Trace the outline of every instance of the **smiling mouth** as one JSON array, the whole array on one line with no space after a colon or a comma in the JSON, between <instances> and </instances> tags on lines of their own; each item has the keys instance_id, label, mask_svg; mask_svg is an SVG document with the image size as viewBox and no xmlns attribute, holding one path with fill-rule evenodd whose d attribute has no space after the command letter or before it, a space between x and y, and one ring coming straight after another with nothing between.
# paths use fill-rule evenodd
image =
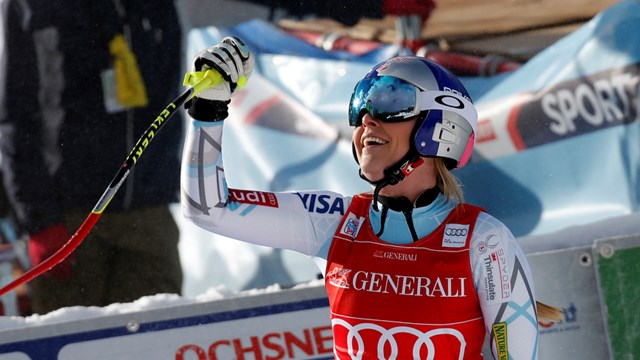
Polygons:
<instances>
[{"instance_id":1,"label":"smiling mouth","mask_svg":"<svg viewBox=\"0 0 640 360\"><path fill-rule=\"evenodd\" d=\"M363 140L363 145L364 147L375 146L384 145L388 143L389 142L385 140L377 137L368 137Z\"/></svg>"}]
</instances>

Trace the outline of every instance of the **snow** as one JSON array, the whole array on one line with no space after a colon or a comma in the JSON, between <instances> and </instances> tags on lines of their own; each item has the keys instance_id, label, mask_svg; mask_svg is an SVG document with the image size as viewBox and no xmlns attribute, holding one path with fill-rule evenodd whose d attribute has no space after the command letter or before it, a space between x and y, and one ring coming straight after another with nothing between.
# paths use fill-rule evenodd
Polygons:
<instances>
[{"instance_id":1,"label":"snow","mask_svg":"<svg viewBox=\"0 0 640 360\"><path fill-rule=\"evenodd\" d=\"M233 291L224 286L211 287L201 294L191 297L186 297L175 294L159 294L143 297L131 303L115 303L105 307L92 307L76 306L59 309L43 315L35 314L26 317L14 316L0 316L0 332L22 328L55 324L125 314L137 313L150 310L171 308L186 305L205 303L218 300L272 293L282 291L282 287L277 283L262 289L252 289L240 292ZM322 280L316 280L294 286L294 288L302 288L322 284Z\"/></svg>"}]
</instances>

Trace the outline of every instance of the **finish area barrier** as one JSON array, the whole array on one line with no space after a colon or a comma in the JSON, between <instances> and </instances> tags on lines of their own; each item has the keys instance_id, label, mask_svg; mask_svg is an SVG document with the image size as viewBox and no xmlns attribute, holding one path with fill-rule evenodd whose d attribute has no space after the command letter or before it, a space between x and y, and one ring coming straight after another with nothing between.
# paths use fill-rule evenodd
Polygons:
<instances>
[{"instance_id":1,"label":"finish area barrier","mask_svg":"<svg viewBox=\"0 0 640 360\"><path fill-rule=\"evenodd\" d=\"M328 304L323 286L302 288L172 307L161 308L112 316L108 315L40 326L0 331L0 360L97 359L173 359L177 360L248 359L333 359L331 329L328 318Z\"/></svg>"},{"instance_id":2,"label":"finish area barrier","mask_svg":"<svg viewBox=\"0 0 640 360\"><path fill-rule=\"evenodd\" d=\"M333 359L331 330L327 297L322 282L315 282L303 287L291 289L237 294L232 297L185 304L176 304L135 311L119 311L115 304L106 308L65 308L44 316L81 310L86 310L88 315L71 320L11 327L6 325L23 318L11 317L0 318L0 360L143 359L198 360L231 359L261 360L266 359ZM528 254L538 299L563 309L564 319L556 324L540 324L539 358L547 360L562 359L618 359L640 355L640 348L634 336L627 336L640 321L640 303L636 295L640 285L640 261L640 235L626 235L585 241L585 245ZM485 358L492 357L485 346Z\"/></svg>"}]
</instances>

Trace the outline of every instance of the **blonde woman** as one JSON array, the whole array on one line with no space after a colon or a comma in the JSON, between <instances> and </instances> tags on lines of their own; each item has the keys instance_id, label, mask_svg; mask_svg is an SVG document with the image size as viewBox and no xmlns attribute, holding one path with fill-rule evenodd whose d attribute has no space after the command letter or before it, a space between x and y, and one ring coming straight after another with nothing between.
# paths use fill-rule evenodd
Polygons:
<instances>
[{"instance_id":1,"label":"blonde woman","mask_svg":"<svg viewBox=\"0 0 640 360\"><path fill-rule=\"evenodd\" d=\"M182 175L183 210L186 218L208 231L260 245L294 250L314 258L323 272L330 305L335 357L341 359L480 359L484 340L488 335L494 358L536 359L538 343L537 312L532 279L526 258L509 230L498 220L477 207L465 204L458 182L449 170L465 165L472 151L477 119L476 111L463 84L451 73L433 62L417 57L394 58L377 65L355 86L349 106L349 124L354 127L352 140L354 156L360 167L360 176L372 185L373 192L348 196L326 191L306 191L277 193L228 189L225 178L221 144L228 103L242 81L249 77L253 69L253 56L238 38L225 38L222 43L200 53L194 60L194 70L215 69L227 80L221 84L202 92L189 105L188 111L193 119L185 146Z\"/></svg>"}]
</instances>

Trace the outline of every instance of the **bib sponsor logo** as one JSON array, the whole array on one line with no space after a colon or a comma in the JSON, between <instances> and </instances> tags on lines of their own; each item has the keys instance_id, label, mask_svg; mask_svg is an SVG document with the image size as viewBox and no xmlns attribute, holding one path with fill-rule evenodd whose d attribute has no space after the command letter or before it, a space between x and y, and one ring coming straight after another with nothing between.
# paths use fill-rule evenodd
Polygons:
<instances>
[{"instance_id":1,"label":"bib sponsor logo","mask_svg":"<svg viewBox=\"0 0 640 360\"><path fill-rule=\"evenodd\" d=\"M417 254L410 254L387 251L385 251L378 250L374 252L373 257L377 258L394 260L405 261L409 261L413 262L418 261L418 257Z\"/></svg>"},{"instance_id":2,"label":"bib sponsor logo","mask_svg":"<svg viewBox=\"0 0 640 360\"><path fill-rule=\"evenodd\" d=\"M349 283L348 276L352 269L346 269L342 267L336 267L330 271L326 276L330 284L337 287L341 288L350 289Z\"/></svg>"},{"instance_id":3,"label":"bib sponsor logo","mask_svg":"<svg viewBox=\"0 0 640 360\"><path fill-rule=\"evenodd\" d=\"M258 205L272 207L278 207L278 203L276 195L273 193L268 192L252 191L233 189L229 189L229 200L232 201L247 204Z\"/></svg>"},{"instance_id":4,"label":"bib sponsor logo","mask_svg":"<svg viewBox=\"0 0 640 360\"><path fill-rule=\"evenodd\" d=\"M364 271L355 271L338 266L327 273L327 277L329 284L341 288L374 293L393 294L407 296L453 298L466 297L465 286L466 278L440 277L426 277L379 273Z\"/></svg>"},{"instance_id":5,"label":"bib sponsor logo","mask_svg":"<svg viewBox=\"0 0 640 360\"><path fill-rule=\"evenodd\" d=\"M420 358L418 354L425 352L428 359L438 359L444 355L438 350L459 355L459 359L463 359L466 340L464 336L459 330L444 327L427 331L423 331L409 326L401 326L386 328L376 324L364 322L352 324L347 319L333 318L331 322L334 332L344 333L346 335L334 338L336 351L348 352L339 358L364 359L374 358L393 360L411 358ZM443 340L447 344L447 348L442 348ZM364 353L366 347L368 353Z\"/></svg>"},{"instance_id":6,"label":"bib sponsor logo","mask_svg":"<svg viewBox=\"0 0 640 360\"><path fill-rule=\"evenodd\" d=\"M447 224L445 227L442 243L442 247L451 248L463 248L466 244L467 239L469 231L469 225L455 224Z\"/></svg>"},{"instance_id":7,"label":"bib sponsor logo","mask_svg":"<svg viewBox=\"0 0 640 360\"><path fill-rule=\"evenodd\" d=\"M354 213L349 213L346 219L343 224L342 228L340 232L342 234L354 238L356 237L361 227L364 222L364 217L357 217Z\"/></svg>"}]
</instances>

